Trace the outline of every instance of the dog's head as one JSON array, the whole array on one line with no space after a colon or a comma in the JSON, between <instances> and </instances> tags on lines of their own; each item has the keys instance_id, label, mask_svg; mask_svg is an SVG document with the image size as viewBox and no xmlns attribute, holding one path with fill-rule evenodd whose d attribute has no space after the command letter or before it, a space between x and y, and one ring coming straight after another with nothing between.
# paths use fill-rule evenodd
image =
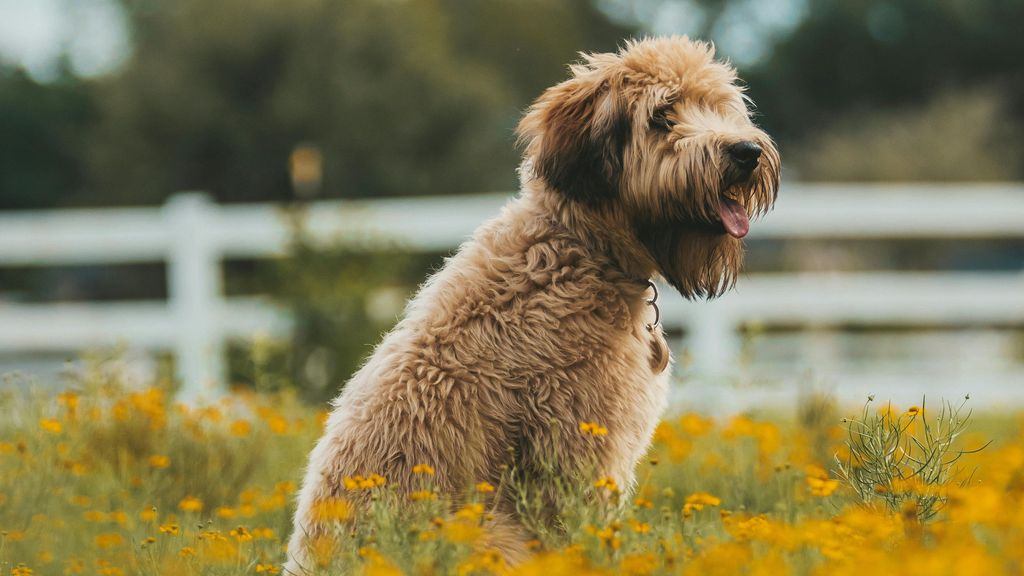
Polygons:
<instances>
[{"instance_id":1,"label":"dog's head","mask_svg":"<svg viewBox=\"0 0 1024 576\"><path fill-rule=\"evenodd\" d=\"M773 141L754 124L734 68L715 59L712 46L680 37L630 41L618 54L584 54L584 62L571 67L572 77L541 94L521 121L517 131L525 145L526 165L549 186L572 200L603 211L616 211L634 226L636 236L659 267L661 274L687 298L717 296L733 285L743 260L742 238L748 232L750 219L767 211L774 203L779 183L780 158Z\"/></svg>"}]
</instances>

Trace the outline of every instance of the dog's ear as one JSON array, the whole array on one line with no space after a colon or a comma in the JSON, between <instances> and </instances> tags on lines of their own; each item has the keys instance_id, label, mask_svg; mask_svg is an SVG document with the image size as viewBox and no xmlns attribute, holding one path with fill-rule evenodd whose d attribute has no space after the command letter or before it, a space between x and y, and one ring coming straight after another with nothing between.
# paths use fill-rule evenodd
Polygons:
<instances>
[{"instance_id":1,"label":"dog's ear","mask_svg":"<svg viewBox=\"0 0 1024 576\"><path fill-rule=\"evenodd\" d=\"M578 76L550 88L536 100L519 124L517 130L520 140L527 143L526 155L533 158L533 170L551 186L572 199L589 203L598 203L616 196L622 171L622 155L629 133L629 121L623 98L617 89L606 80L595 79L593 73L582 77Z\"/></svg>"}]
</instances>

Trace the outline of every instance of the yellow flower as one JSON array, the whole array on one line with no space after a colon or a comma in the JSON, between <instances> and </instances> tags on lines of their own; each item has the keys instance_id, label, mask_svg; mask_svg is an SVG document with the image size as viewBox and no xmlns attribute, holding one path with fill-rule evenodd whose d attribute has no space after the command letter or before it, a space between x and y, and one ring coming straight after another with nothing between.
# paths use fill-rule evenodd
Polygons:
<instances>
[{"instance_id":1,"label":"yellow flower","mask_svg":"<svg viewBox=\"0 0 1024 576\"><path fill-rule=\"evenodd\" d=\"M170 535L178 535L180 530L179 526L175 523L170 523L168 524L160 525L158 529L160 533Z\"/></svg>"},{"instance_id":2,"label":"yellow flower","mask_svg":"<svg viewBox=\"0 0 1024 576\"><path fill-rule=\"evenodd\" d=\"M581 422L579 425L580 432L584 434L589 434L592 436L606 436L609 430L605 427L593 422Z\"/></svg>"},{"instance_id":3,"label":"yellow flower","mask_svg":"<svg viewBox=\"0 0 1024 576\"><path fill-rule=\"evenodd\" d=\"M445 538L449 541L459 543L469 543L478 540L483 534L483 529L476 522L459 521L446 523L441 530Z\"/></svg>"},{"instance_id":4,"label":"yellow flower","mask_svg":"<svg viewBox=\"0 0 1024 576\"><path fill-rule=\"evenodd\" d=\"M12 569L11 576L33 576L33 570L24 564L20 563Z\"/></svg>"},{"instance_id":5,"label":"yellow flower","mask_svg":"<svg viewBox=\"0 0 1024 576\"><path fill-rule=\"evenodd\" d=\"M692 450L693 446L690 440L677 435L673 427L666 422L662 422L656 427L653 439L655 443L665 445L669 450L669 456L672 461L679 462L687 458Z\"/></svg>"},{"instance_id":6,"label":"yellow flower","mask_svg":"<svg viewBox=\"0 0 1024 576\"><path fill-rule=\"evenodd\" d=\"M495 491L495 487L487 482L481 482L476 485L476 491L480 493L490 493Z\"/></svg>"},{"instance_id":7,"label":"yellow flower","mask_svg":"<svg viewBox=\"0 0 1024 576\"><path fill-rule=\"evenodd\" d=\"M156 520L157 516L158 516L156 507L151 507L140 512L140 519L146 522L150 522Z\"/></svg>"},{"instance_id":8,"label":"yellow flower","mask_svg":"<svg viewBox=\"0 0 1024 576\"><path fill-rule=\"evenodd\" d=\"M149 464L152 468L161 469L167 469L170 465L170 458L165 455L151 455L148 460Z\"/></svg>"},{"instance_id":9,"label":"yellow flower","mask_svg":"<svg viewBox=\"0 0 1024 576\"><path fill-rule=\"evenodd\" d=\"M621 540L617 532L617 528L614 526L609 526L595 532L595 536L600 540L602 544L609 547L614 550L618 550L621 545Z\"/></svg>"},{"instance_id":10,"label":"yellow flower","mask_svg":"<svg viewBox=\"0 0 1024 576\"><path fill-rule=\"evenodd\" d=\"M251 432L252 426L247 420L236 420L231 423L229 430L231 434L237 437L247 437Z\"/></svg>"},{"instance_id":11,"label":"yellow flower","mask_svg":"<svg viewBox=\"0 0 1024 576\"><path fill-rule=\"evenodd\" d=\"M806 482L812 495L822 497L830 496L839 487L839 481L834 479L830 479L828 474L825 470L817 466L811 465L806 468Z\"/></svg>"},{"instance_id":12,"label":"yellow flower","mask_svg":"<svg viewBox=\"0 0 1024 576\"><path fill-rule=\"evenodd\" d=\"M194 548L188 546L181 548L178 555L184 558L195 556L196 552Z\"/></svg>"},{"instance_id":13,"label":"yellow flower","mask_svg":"<svg viewBox=\"0 0 1024 576\"><path fill-rule=\"evenodd\" d=\"M187 496L179 502L178 507L181 510L185 512L200 512L203 508L203 502L198 498L191 496Z\"/></svg>"},{"instance_id":14,"label":"yellow flower","mask_svg":"<svg viewBox=\"0 0 1024 576\"><path fill-rule=\"evenodd\" d=\"M774 533L779 531L779 527L774 525L763 515L748 517L742 515L736 517L728 516L723 517L723 522L728 532L736 539L740 541L744 541L754 539L766 539Z\"/></svg>"},{"instance_id":15,"label":"yellow flower","mask_svg":"<svg viewBox=\"0 0 1024 576\"><path fill-rule=\"evenodd\" d=\"M230 519L234 518L237 514L236 510L233 508L225 506L219 506L214 512L217 516L221 518Z\"/></svg>"},{"instance_id":16,"label":"yellow flower","mask_svg":"<svg viewBox=\"0 0 1024 576\"><path fill-rule=\"evenodd\" d=\"M253 488L248 488L240 492L238 496L239 501L243 504L252 504L260 497L261 493L259 489Z\"/></svg>"},{"instance_id":17,"label":"yellow flower","mask_svg":"<svg viewBox=\"0 0 1024 576\"><path fill-rule=\"evenodd\" d=\"M150 537L146 537L143 541L144 546L145 545L152 544L156 542L156 538L151 536Z\"/></svg>"},{"instance_id":18,"label":"yellow flower","mask_svg":"<svg viewBox=\"0 0 1024 576\"><path fill-rule=\"evenodd\" d=\"M890 403L884 406L880 406L877 411L878 414L884 421L889 422L896 419L896 415L899 414L899 409L895 406Z\"/></svg>"},{"instance_id":19,"label":"yellow flower","mask_svg":"<svg viewBox=\"0 0 1024 576\"><path fill-rule=\"evenodd\" d=\"M203 552L203 558L219 563L234 561L238 558L239 548L235 542L226 538L222 537L220 538L209 538L204 541Z\"/></svg>"},{"instance_id":20,"label":"yellow flower","mask_svg":"<svg viewBox=\"0 0 1024 576\"><path fill-rule=\"evenodd\" d=\"M204 530L198 534L198 539L202 541L227 541L227 537L223 534L218 531L212 530Z\"/></svg>"},{"instance_id":21,"label":"yellow flower","mask_svg":"<svg viewBox=\"0 0 1024 576\"><path fill-rule=\"evenodd\" d=\"M116 547L122 545L124 541L123 537L119 534L115 533L98 534L94 540L96 547L102 549L106 549Z\"/></svg>"},{"instance_id":22,"label":"yellow flower","mask_svg":"<svg viewBox=\"0 0 1024 576\"><path fill-rule=\"evenodd\" d=\"M679 421L679 425L686 434L693 436L699 436L708 432L713 426L713 420L702 417L697 414L690 413L683 416Z\"/></svg>"},{"instance_id":23,"label":"yellow flower","mask_svg":"<svg viewBox=\"0 0 1024 576\"><path fill-rule=\"evenodd\" d=\"M366 490L372 489L386 484L386 478L377 474L371 474L370 476L364 477L359 475L342 478L347 491Z\"/></svg>"},{"instance_id":24,"label":"yellow flower","mask_svg":"<svg viewBox=\"0 0 1024 576\"><path fill-rule=\"evenodd\" d=\"M721 505L721 500L717 497L705 492L698 492L690 495L685 499L683 511L685 516L689 516L694 510L698 511L703 509L706 505L712 507Z\"/></svg>"},{"instance_id":25,"label":"yellow flower","mask_svg":"<svg viewBox=\"0 0 1024 576\"><path fill-rule=\"evenodd\" d=\"M472 574L503 574L507 572L504 558L500 553L492 549L477 552L459 564L456 568L454 573L461 576Z\"/></svg>"},{"instance_id":26,"label":"yellow flower","mask_svg":"<svg viewBox=\"0 0 1024 576\"><path fill-rule=\"evenodd\" d=\"M812 495L824 497L832 494L839 487L839 481L832 479L824 480L812 477L807 477L807 483L810 488Z\"/></svg>"},{"instance_id":27,"label":"yellow flower","mask_svg":"<svg viewBox=\"0 0 1024 576\"><path fill-rule=\"evenodd\" d=\"M229 532L230 535L235 538L240 542L251 541L253 537L252 533L243 526L239 526Z\"/></svg>"},{"instance_id":28,"label":"yellow flower","mask_svg":"<svg viewBox=\"0 0 1024 576\"><path fill-rule=\"evenodd\" d=\"M346 500L338 498L320 500L313 505L313 517L319 521L340 521L348 519L351 513L350 506Z\"/></svg>"},{"instance_id":29,"label":"yellow flower","mask_svg":"<svg viewBox=\"0 0 1024 576\"><path fill-rule=\"evenodd\" d=\"M478 503L474 503L470 504L467 504L455 513L455 518L463 520L476 521L483 514L485 509L483 505Z\"/></svg>"},{"instance_id":30,"label":"yellow flower","mask_svg":"<svg viewBox=\"0 0 1024 576\"><path fill-rule=\"evenodd\" d=\"M653 502L647 499L639 497L634 502L636 506L642 508L649 509L653 508Z\"/></svg>"},{"instance_id":31,"label":"yellow flower","mask_svg":"<svg viewBox=\"0 0 1024 576\"><path fill-rule=\"evenodd\" d=\"M418 491L415 491L409 494L410 499L414 501L429 500L437 500L438 496L435 492L428 490L422 490Z\"/></svg>"},{"instance_id":32,"label":"yellow flower","mask_svg":"<svg viewBox=\"0 0 1024 576\"><path fill-rule=\"evenodd\" d=\"M255 567L255 573L264 573L268 574L275 575L280 573L280 569L275 565L269 564L257 563Z\"/></svg>"},{"instance_id":33,"label":"yellow flower","mask_svg":"<svg viewBox=\"0 0 1024 576\"><path fill-rule=\"evenodd\" d=\"M56 400L57 398L58 403L65 405L70 413L74 413L79 403L79 394L74 391L66 391L57 395Z\"/></svg>"},{"instance_id":34,"label":"yellow flower","mask_svg":"<svg viewBox=\"0 0 1024 576\"><path fill-rule=\"evenodd\" d=\"M102 511L91 510L83 513L83 517L86 521L91 522L102 522L106 519L106 515Z\"/></svg>"},{"instance_id":35,"label":"yellow flower","mask_svg":"<svg viewBox=\"0 0 1024 576\"><path fill-rule=\"evenodd\" d=\"M373 561L381 560L384 558L377 551L372 548L364 546L358 549L358 555L363 558Z\"/></svg>"},{"instance_id":36,"label":"yellow flower","mask_svg":"<svg viewBox=\"0 0 1024 576\"><path fill-rule=\"evenodd\" d=\"M98 576L125 576L125 572L121 568L111 565L107 560L100 560L96 563L98 564L97 572Z\"/></svg>"},{"instance_id":37,"label":"yellow flower","mask_svg":"<svg viewBox=\"0 0 1024 576\"><path fill-rule=\"evenodd\" d=\"M58 434L62 432L62 426L61 422L56 419L52 418L39 420L39 427L46 431L54 434Z\"/></svg>"},{"instance_id":38,"label":"yellow flower","mask_svg":"<svg viewBox=\"0 0 1024 576\"><path fill-rule=\"evenodd\" d=\"M412 470L414 474L433 475L436 473L433 467L427 464L421 464L423 463L414 465L413 470Z\"/></svg>"},{"instance_id":39,"label":"yellow flower","mask_svg":"<svg viewBox=\"0 0 1024 576\"><path fill-rule=\"evenodd\" d=\"M923 408L916 406L912 406L904 413L908 416L912 417L912 418L923 414Z\"/></svg>"},{"instance_id":40,"label":"yellow flower","mask_svg":"<svg viewBox=\"0 0 1024 576\"><path fill-rule=\"evenodd\" d=\"M686 502L711 506L719 506L721 503L721 499L706 492L698 492L690 495L686 498Z\"/></svg>"},{"instance_id":41,"label":"yellow flower","mask_svg":"<svg viewBox=\"0 0 1024 576\"><path fill-rule=\"evenodd\" d=\"M208 420L212 422L220 422L223 418L223 412L214 406L212 406L199 409L197 415L201 419Z\"/></svg>"},{"instance_id":42,"label":"yellow flower","mask_svg":"<svg viewBox=\"0 0 1024 576\"><path fill-rule=\"evenodd\" d=\"M614 493L618 492L619 488L616 482L613 478L609 477L603 477L594 482L594 488L602 488L606 489L609 493Z\"/></svg>"},{"instance_id":43,"label":"yellow flower","mask_svg":"<svg viewBox=\"0 0 1024 576\"><path fill-rule=\"evenodd\" d=\"M659 559L653 554L647 553L645 554L631 554L623 557L620 565L621 573L632 576L648 575L656 572L660 564Z\"/></svg>"},{"instance_id":44,"label":"yellow flower","mask_svg":"<svg viewBox=\"0 0 1024 576\"><path fill-rule=\"evenodd\" d=\"M651 526L649 523L641 522L634 520L630 520L630 526L633 531L639 534L648 534L651 530Z\"/></svg>"},{"instance_id":45,"label":"yellow flower","mask_svg":"<svg viewBox=\"0 0 1024 576\"><path fill-rule=\"evenodd\" d=\"M285 435L288 430L288 425L287 420L279 415L272 415L267 420L267 424L273 434L280 435Z\"/></svg>"}]
</instances>

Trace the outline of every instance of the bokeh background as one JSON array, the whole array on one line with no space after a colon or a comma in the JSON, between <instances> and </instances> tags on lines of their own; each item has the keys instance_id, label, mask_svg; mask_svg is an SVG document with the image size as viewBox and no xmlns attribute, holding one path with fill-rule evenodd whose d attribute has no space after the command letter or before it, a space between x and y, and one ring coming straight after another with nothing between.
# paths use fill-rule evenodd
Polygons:
<instances>
[{"instance_id":1,"label":"bokeh background","mask_svg":"<svg viewBox=\"0 0 1024 576\"><path fill-rule=\"evenodd\" d=\"M1024 3L1017 0L290 0L0 0L0 242L15 243L59 214L72 215L79 226L103 228L104 214L130 207L160 209L183 191L200 191L222 207L275 203L288 238L285 251L272 258L228 255L217 263L215 286L228 298L257 297L289 320L285 330L241 329L207 351L225 358L216 370L226 384L269 390L292 387L314 402L332 396L400 313L403 301L455 245L430 244L417 250L310 240L309 223L333 200L397 198L401 213L403 198L515 193L518 157L512 130L522 111L544 88L561 80L579 51L613 51L625 38L648 34L686 34L711 40L738 67L757 106L757 120L778 140L784 159L783 199L789 189L812 195L841 195L846 203L864 189L866 203L911 189L913 198L960 199L983 191L980 212L1019 214L1024 172ZM896 316L772 323L745 316L737 327L736 369L713 375L687 372L701 343L687 340L686 323L669 326L682 387L704 385L686 398L718 395L720 409L739 391L815 386L832 391L976 392L996 403L1024 388L1024 232L942 234L755 235L748 260L748 275L807 275L882 274L903 291L902 275L932 274L933 284L963 272L975 283L967 299L984 300L990 286L1006 316L913 321ZM18 259L0 258L0 369L14 385L55 383L84 353L97 354L144 380L176 374L174 348L123 337L71 347L52 344L61 339L60 310L108 310L105 305L166 301L175 281L163 258ZM913 205L901 218L915 222Z\"/></svg>"}]
</instances>

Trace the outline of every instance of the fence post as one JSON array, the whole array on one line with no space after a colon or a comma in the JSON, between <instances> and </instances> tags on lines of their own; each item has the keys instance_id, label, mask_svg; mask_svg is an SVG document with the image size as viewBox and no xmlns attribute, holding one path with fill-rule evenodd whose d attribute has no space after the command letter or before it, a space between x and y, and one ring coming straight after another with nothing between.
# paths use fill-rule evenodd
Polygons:
<instances>
[{"instance_id":1,"label":"fence post","mask_svg":"<svg viewBox=\"0 0 1024 576\"><path fill-rule=\"evenodd\" d=\"M736 333L735 320L721 301L708 301L694 307L688 323L687 341L693 360L693 371L698 377L716 379L736 375L740 349L739 339Z\"/></svg>"},{"instance_id":2,"label":"fence post","mask_svg":"<svg viewBox=\"0 0 1024 576\"><path fill-rule=\"evenodd\" d=\"M170 244L168 258L168 301L176 322L175 353L176 373L180 383L179 400L186 403L195 403L222 395L225 377L224 348L219 320L222 293L219 248L213 243L212 235L215 225L215 206L206 194L194 192L173 195L165 205L164 209L170 232Z\"/></svg>"}]
</instances>

